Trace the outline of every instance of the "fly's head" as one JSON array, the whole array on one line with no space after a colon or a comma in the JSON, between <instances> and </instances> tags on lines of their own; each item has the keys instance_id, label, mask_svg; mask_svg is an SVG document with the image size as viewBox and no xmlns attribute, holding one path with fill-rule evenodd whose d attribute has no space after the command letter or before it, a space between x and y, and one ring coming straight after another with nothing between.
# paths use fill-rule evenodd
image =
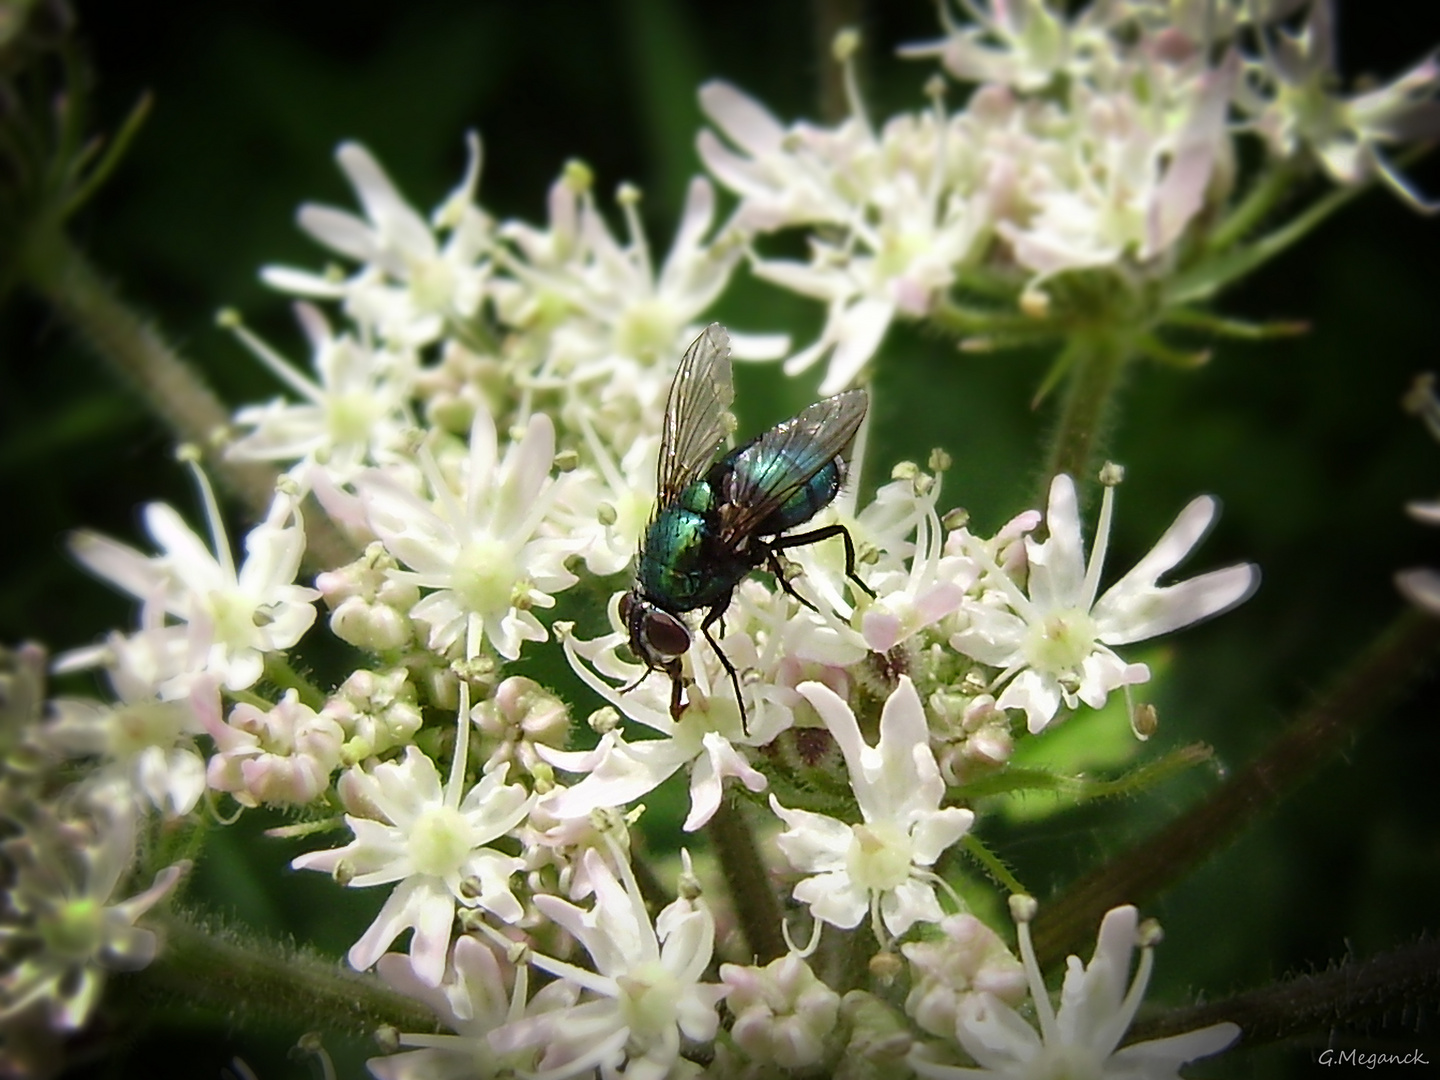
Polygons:
<instances>
[{"instance_id":1,"label":"fly's head","mask_svg":"<svg viewBox=\"0 0 1440 1080\"><path fill-rule=\"evenodd\" d=\"M681 659L690 647L692 639L688 627L679 618L659 607L642 595L637 587L626 593L620 600L619 613L628 633L631 651L649 668L661 670L675 678L680 678Z\"/></svg>"}]
</instances>

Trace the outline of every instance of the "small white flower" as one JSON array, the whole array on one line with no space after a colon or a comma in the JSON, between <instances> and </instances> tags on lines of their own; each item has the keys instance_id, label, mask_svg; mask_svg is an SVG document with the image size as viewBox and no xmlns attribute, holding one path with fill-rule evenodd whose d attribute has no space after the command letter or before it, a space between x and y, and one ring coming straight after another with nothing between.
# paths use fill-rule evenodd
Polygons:
<instances>
[{"instance_id":1,"label":"small white flower","mask_svg":"<svg viewBox=\"0 0 1440 1080\"><path fill-rule=\"evenodd\" d=\"M467 320L478 311L490 267L484 257L492 242L490 221L472 204L482 159L479 138L472 134L468 137L469 163L464 180L435 213L435 227L449 232L443 247L430 225L408 204L370 152L358 143L342 143L335 155L365 209L365 219L332 207L305 205L299 213L300 226L323 244L363 265L350 279L342 280L284 267L266 267L261 276L273 287L306 296L343 299L348 313L364 327L373 327L385 341L401 347L416 347L437 339L449 320Z\"/></svg>"},{"instance_id":2,"label":"small white flower","mask_svg":"<svg viewBox=\"0 0 1440 1080\"><path fill-rule=\"evenodd\" d=\"M613 235L595 204L589 170L574 162L550 190L550 230L541 230L515 221L500 230L520 252L498 251L507 275L495 281L497 310L502 322L532 335L533 366L516 375L523 384L561 394L561 423L577 430L589 424L613 449L623 454L662 406L672 364L699 331L698 319L722 292L744 252L744 237L728 224L711 236L717 206L713 186L703 177L691 181L672 249L657 268L638 216L639 191L624 184L617 197L629 233L624 244ZM731 335L736 358L770 359L788 349L787 337Z\"/></svg>"},{"instance_id":3,"label":"small white flower","mask_svg":"<svg viewBox=\"0 0 1440 1080\"><path fill-rule=\"evenodd\" d=\"M116 898L119 885L134 866L136 821L133 799L123 794L78 823L64 822L45 814L22 834L1 844L11 875L5 890L10 917L18 916L22 925L2 928L9 955L22 957L0 976L0 1023L34 1006L44 1005L53 1028L73 1031L83 1026L99 998L105 971L134 971L146 967L155 957L160 942L153 931L136 926L137 920L171 891L190 865L185 860L160 871L149 888L123 901Z\"/></svg>"},{"instance_id":4,"label":"small white flower","mask_svg":"<svg viewBox=\"0 0 1440 1080\"><path fill-rule=\"evenodd\" d=\"M566 656L576 674L614 707L632 719L659 732L663 738L626 741L618 730L607 734L592 751L568 752L536 747L547 762L562 770L586 774L582 782L544 797L547 812L561 819L581 817L603 807L619 807L640 798L685 766L690 766L690 810L683 827L689 832L706 824L720 805L723 781L733 775L754 793L765 788L765 776L748 763L738 745L762 745L791 724L791 713L771 688L745 682L750 732L744 734L728 676L702 635L696 635L688 656L687 670L696 681L689 686L689 703L678 722L669 713L670 683L658 672L623 695L599 675L632 684L644 671L642 666L621 661L615 653L627 639L619 632L584 642L565 635ZM722 645L732 662L743 669L755 651L747 635L738 630L724 637Z\"/></svg>"},{"instance_id":5,"label":"small white flower","mask_svg":"<svg viewBox=\"0 0 1440 1080\"><path fill-rule=\"evenodd\" d=\"M193 678L207 671L219 678L228 690L245 690L262 675L265 653L285 650L296 644L315 619L315 590L293 584L306 544L299 509L293 497L278 493L266 519L245 538L246 558L238 570L207 484L201 477L215 548L213 553L170 506L156 503L144 508L148 532L164 554L154 558L97 534L82 531L71 538L71 551L89 570L142 600L141 624L157 631L166 616L185 624L184 629L163 626L166 636L184 636L185 670L159 688L162 697L183 696Z\"/></svg>"},{"instance_id":6,"label":"small white flower","mask_svg":"<svg viewBox=\"0 0 1440 1080\"><path fill-rule=\"evenodd\" d=\"M1110 647L1153 638L1221 613L1245 600L1257 588L1260 573L1252 563L1219 569L1172 585L1160 586L1157 580L1184 559L1209 529L1219 504L1209 495L1192 500L1145 558L1097 599L1113 509L1113 485L1105 486L1099 524L1089 560L1085 562L1074 482L1062 473L1053 479L1046 517L1049 538L1043 542L1025 538L1029 569L1027 592L995 564L985 546L972 538L964 546L986 570L986 584L997 590L1009 608L978 604L967 606L970 624L952 636L951 646L981 662L1003 669L994 685L1005 685L997 700L998 707L1024 709L1031 734L1041 731L1053 719L1061 705L1074 709L1078 701L1099 709L1112 690L1150 679L1147 665L1125 663Z\"/></svg>"},{"instance_id":7,"label":"small white flower","mask_svg":"<svg viewBox=\"0 0 1440 1080\"><path fill-rule=\"evenodd\" d=\"M171 818L190 813L205 790L205 762L193 738L205 731L201 716L217 707L211 702L217 690L209 680L199 679L192 683L188 700L164 701L150 696L110 703L62 697L50 702L52 717L39 732L38 743L49 751L69 757L99 757L103 763L98 771L103 774L114 768L151 804Z\"/></svg>"},{"instance_id":8,"label":"small white flower","mask_svg":"<svg viewBox=\"0 0 1440 1080\"><path fill-rule=\"evenodd\" d=\"M459 491L455 491L431 455L421 455L433 501L423 498L377 470L365 474L357 481L371 525L389 552L407 569L389 572L396 581L431 590L409 613L430 626L429 648L444 655L461 643L470 656L483 635L504 659L517 658L523 641L544 641L548 634L530 608L554 606L553 593L571 587L578 579L563 566L575 546L571 540L537 535L553 503L554 428L548 416L538 413L531 417L523 437L500 461L494 421L487 410L476 411Z\"/></svg>"},{"instance_id":9,"label":"small white flower","mask_svg":"<svg viewBox=\"0 0 1440 1080\"><path fill-rule=\"evenodd\" d=\"M969 0L963 3L964 10L977 21L973 26L954 23L947 0L940 5L940 15L948 35L942 40L901 47L900 55L913 58L938 56L945 70L957 80L975 83L997 83L1028 91L1042 90L1063 72L1079 77L1088 74L1090 55L1109 46L1101 20L1119 5L1090 4L1071 25L1044 0L995 0L991 4Z\"/></svg>"},{"instance_id":10,"label":"small white flower","mask_svg":"<svg viewBox=\"0 0 1440 1080\"><path fill-rule=\"evenodd\" d=\"M701 982L713 952L715 922L703 900L680 897L660 912L653 925L627 867L623 886L593 848L585 853L586 873L594 888L594 904L588 911L550 894L537 896L534 902L544 915L574 937L587 951L595 968L593 973L538 953L531 954L531 964L587 991L587 999L580 1004L509 1024L491 1035L492 1046L504 1053L532 1046L545 1048L536 1073L555 1080L588 1074L599 1065L606 1076L623 1076L630 1080L664 1080L678 1064L682 1036L695 1040L713 1040L720 1026L716 1006L725 994L725 987Z\"/></svg>"},{"instance_id":11,"label":"small white flower","mask_svg":"<svg viewBox=\"0 0 1440 1080\"><path fill-rule=\"evenodd\" d=\"M433 761L411 745L401 762L380 763L368 771L352 770L353 781L364 801L383 815L383 820L346 815L346 822L356 838L344 847L305 854L293 860L293 867L336 873L351 887L362 888L399 882L373 923L348 952L349 963L359 971L370 967L405 929L414 928L409 951L416 975L429 986L438 986L443 977L457 903L485 909L508 923L520 919L522 907L510 890L509 877L522 867L522 861L487 846L515 828L529 812L531 800L521 785L505 785L505 764L486 775L462 797L461 778L453 776L443 788Z\"/></svg>"},{"instance_id":12,"label":"small white flower","mask_svg":"<svg viewBox=\"0 0 1440 1080\"><path fill-rule=\"evenodd\" d=\"M908 676L903 676L882 710L879 743L872 748L863 741L854 713L833 691L818 682L803 683L798 689L822 717L843 753L862 823L851 826L819 813L784 809L772 795L770 805L787 826L776 842L794 869L810 875L794 887L794 898L808 905L813 916L842 929L855 928L867 914L882 919L891 936L901 936L917 921L938 922L942 916L929 867L970 829L974 816L971 810L940 806L946 790L928 743L926 718L918 695Z\"/></svg>"},{"instance_id":13,"label":"small white flower","mask_svg":"<svg viewBox=\"0 0 1440 1080\"><path fill-rule=\"evenodd\" d=\"M414 1048L404 1052L367 1060L367 1067L378 1080L437 1080L441 1078L489 1080L526 1071L533 1063L533 1054L500 1055L490 1044L488 1035L510 1020L573 1006L578 990L562 980L552 983L537 993L526 1008L524 998L527 982L523 967L518 971L488 942L468 933L457 938L444 982L432 987L418 975L413 957L389 952L378 960L376 971L392 989L425 1003L453 1034L401 1033L399 1045ZM513 987L513 996L507 996L507 987Z\"/></svg>"},{"instance_id":14,"label":"small white flower","mask_svg":"<svg viewBox=\"0 0 1440 1080\"><path fill-rule=\"evenodd\" d=\"M315 379L302 374L241 325L235 331L255 356L301 400L294 402L278 399L267 404L243 407L233 416L236 427L250 430L228 447L227 454L234 459L313 463L326 470L336 484L348 482L362 465L382 463L403 445L404 437L417 426L408 406L417 367L413 353L389 351L363 343L350 334L335 335L321 311L309 304L299 302L294 309L314 352Z\"/></svg>"},{"instance_id":15,"label":"small white flower","mask_svg":"<svg viewBox=\"0 0 1440 1080\"><path fill-rule=\"evenodd\" d=\"M1143 931L1143 939L1137 936L1137 914L1134 906L1122 906L1106 913L1091 962L1084 966L1078 957L1069 957L1058 1013L1054 1010L1034 956L1027 918L1018 920L1022 956L1040 1031L1008 1004L986 991L967 996L958 1009L955 1039L980 1067L972 1068L936 1063L927 1048L918 1044L906 1061L924 1080L1035 1080L1040 1077L1084 1077L1096 1080L1178 1080L1181 1064L1225 1050L1240 1034L1239 1026L1226 1022L1176 1036L1133 1044L1117 1050L1143 999L1153 965L1155 934ZM1125 982L1137 941L1143 945L1139 967L1127 990Z\"/></svg>"}]
</instances>

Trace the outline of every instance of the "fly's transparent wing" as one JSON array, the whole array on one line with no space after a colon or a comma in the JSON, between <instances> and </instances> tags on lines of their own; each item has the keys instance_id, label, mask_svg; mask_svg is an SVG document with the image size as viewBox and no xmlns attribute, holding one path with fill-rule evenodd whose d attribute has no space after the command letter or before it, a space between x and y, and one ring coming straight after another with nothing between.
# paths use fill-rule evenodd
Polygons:
<instances>
[{"instance_id":1,"label":"fly's transparent wing","mask_svg":"<svg viewBox=\"0 0 1440 1080\"><path fill-rule=\"evenodd\" d=\"M730 360L730 342L726 330L718 323L711 323L684 353L667 399L658 468L658 507L673 501L690 483L702 476L714 461L719 447L729 433L728 409L734 397Z\"/></svg>"},{"instance_id":2,"label":"fly's transparent wing","mask_svg":"<svg viewBox=\"0 0 1440 1080\"><path fill-rule=\"evenodd\" d=\"M733 544L751 534L757 526L804 487L833 459L846 457L868 408L868 393L862 387L819 401L758 437L741 452L751 467L737 468L723 497L728 506L721 539Z\"/></svg>"}]
</instances>

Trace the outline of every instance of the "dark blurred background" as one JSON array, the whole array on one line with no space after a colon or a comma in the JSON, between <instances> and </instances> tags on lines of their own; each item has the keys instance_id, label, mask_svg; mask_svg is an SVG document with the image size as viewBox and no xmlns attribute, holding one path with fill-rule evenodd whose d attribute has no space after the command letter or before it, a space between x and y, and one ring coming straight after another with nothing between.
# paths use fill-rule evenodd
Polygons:
<instances>
[{"instance_id":1,"label":"dark blurred background","mask_svg":"<svg viewBox=\"0 0 1440 1080\"><path fill-rule=\"evenodd\" d=\"M232 403L269 399L278 388L213 319L227 305L293 358L306 356L285 300L258 281L266 262L320 267L328 257L293 224L302 200L354 205L331 152L345 138L367 143L415 205L428 212L462 175L466 129L485 138L481 201L494 215L543 222L545 190L569 157L589 162L604 201L622 180L640 184L652 245L668 250L701 119L693 90L706 78L729 78L787 119L815 115L829 50L814 30L824 6L790 0L411 3L136 0L123 4L77 2L96 72L96 124L112 131L142 92L155 94L154 112L120 171L72 229L100 266ZM1226 515L1192 563L1197 570L1249 558L1264 570L1261 591L1239 611L1136 656L1169 667L1148 693L1160 711L1159 750L1204 739L1227 771L1247 763L1402 607L1390 580L1397 568L1440 561L1440 536L1403 515L1404 501L1440 495L1440 448L1398 404L1414 375L1435 365L1440 326L1440 228L1376 189L1224 301L1240 317L1310 319L1309 337L1261 344L1220 344L1210 365L1192 372L1136 367L1107 454L1127 466L1109 564L1117 573L1135 562L1194 493L1218 494ZM1436 682L1430 681L1243 839L1144 909L1167 928L1152 1000L1177 1004L1226 994L1433 935L1440 910L1440 825L1433 780L1440 757ZM10 294L0 315L0 484L12 508L0 610L0 641L39 640L60 651L129 621L128 603L77 571L61 547L66 530L91 526L143 547L138 508L162 498L196 519L195 495L171 456L171 437L28 295ZM1048 360L1040 354L961 355L932 337L903 326L891 331L876 375L872 475L942 445L955 457L945 496L989 530L1033 501L1051 409L1029 407ZM222 844L197 879L203 904L268 933L292 933L340 955L381 900L289 874L290 844ZM1130 803L1073 812L993 839L1043 897L1215 785L1216 771L1201 771ZM305 1072L282 1055L298 1031L261 1038L197 1016L122 1012L93 1075L215 1075L228 1058L242 1054L265 1080ZM1340 2L1343 72L1392 77L1440 40L1440 4ZM929 65L895 60L893 45L938 36L929 3L854 1L868 46L863 76L873 117L919 105ZM804 342L821 324L818 306L740 279L715 315L745 330L791 329ZM771 421L812 396L818 372L791 384L769 367L742 369L740 397L747 425ZM1234 1056L1209 1076L1310 1075L1311 1045ZM1440 167L1428 160L1410 170L1419 185L1440 199ZM1369 1032L1384 1047L1415 1043L1402 1025ZM364 1046L338 1047L346 1074L356 1075Z\"/></svg>"}]
</instances>

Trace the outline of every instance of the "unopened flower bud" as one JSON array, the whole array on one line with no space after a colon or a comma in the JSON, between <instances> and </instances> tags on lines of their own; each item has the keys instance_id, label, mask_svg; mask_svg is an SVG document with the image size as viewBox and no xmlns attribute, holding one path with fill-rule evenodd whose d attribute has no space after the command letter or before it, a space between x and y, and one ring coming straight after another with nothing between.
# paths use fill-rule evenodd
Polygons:
<instances>
[{"instance_id":1,"label":"unopened flower bud","mask_svg":"<svg viewBox=\"0 0 1440 1080\"><path fill-rule=\"evenodd\" d=\"M720 971L721 980L728 988L726 1003L735 1020L731 1033L736 1043L753 1061L789 1070L820 1064L826 1053L826 1038L836 1027L841 997L817 978L804 961L790 954L762 967L722 964Z\"/></svg>"}]
</instances>

